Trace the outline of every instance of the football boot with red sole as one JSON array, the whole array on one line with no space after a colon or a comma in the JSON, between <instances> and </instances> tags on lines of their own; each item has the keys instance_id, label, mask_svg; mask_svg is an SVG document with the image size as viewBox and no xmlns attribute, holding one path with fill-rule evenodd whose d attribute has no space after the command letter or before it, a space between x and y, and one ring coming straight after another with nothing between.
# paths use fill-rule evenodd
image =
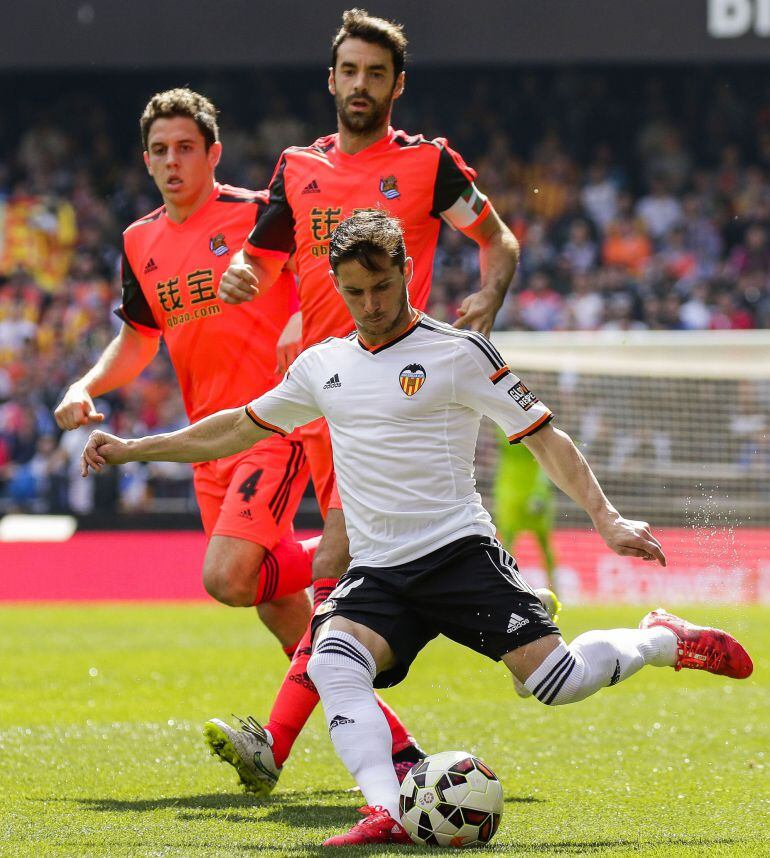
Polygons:
<instances>
[{"instance_id":1,"label":"football boot with red sole","mask_svg":"<svg viewBox=\"0 0 770 858\"><path fill-rule=\"evenodd\" d=\"M645 616L640 623L639 628L666 627L677 636L677 658L674 670L688 669L703 670L711 673L737 679L744 679L750 676L753 670L752 659L742 645L731 634L719 629L694 625L660 607Z\"/></svg>"}]
</instances>

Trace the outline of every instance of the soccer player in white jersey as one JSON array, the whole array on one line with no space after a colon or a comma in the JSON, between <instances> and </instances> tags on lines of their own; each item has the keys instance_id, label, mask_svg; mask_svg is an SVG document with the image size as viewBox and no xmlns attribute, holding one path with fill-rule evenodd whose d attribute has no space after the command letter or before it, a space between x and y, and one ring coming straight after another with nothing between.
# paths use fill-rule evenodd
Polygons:
<instances>
[{"instance_id":1,"label":"soccer player in white jersey","mask_svg":"<svg viewBox=\"0 0 770 858\"><path fill-rule=\"evenodd\" d=\"M328 846L410 842L398 816L399 784L392 765L390 732L372 689L400 682L422 646L440 633L505 665L541 703L552 705L571 703L625 680L646 665L695 668L738 679L751 675L751 657L733 637L721 630L695 626L660 609L645 615L638 628L587 632L567 645L535 594L519 575L514 559L494 539L495 529L474 488L473 452L481 414L494 418L513 443L524 441L552 480L589 514L598 533L615 553L666 564L661 547L645 522L627 520L611 505L582 455L567 435L551 425L552 414L510 370L486 337L443 325L410 308L407 287L413 269L398 222L380 210L357 211L337 228L330 243L332 279L355 321L357 331L345 338L332 338L307 349L293 364L280 385L242 408L220 412L178 432L126 441L99 431L93 432L83 453L82 472L128 461L206 461L240 452L273 431L282 435L322 415L329 423L352 557L350 567L313 619L314 647L308 671L318 689L336 751L360 787L367 802L363 819L348 832L326 840Z\"/></svg>"}]
</instances>

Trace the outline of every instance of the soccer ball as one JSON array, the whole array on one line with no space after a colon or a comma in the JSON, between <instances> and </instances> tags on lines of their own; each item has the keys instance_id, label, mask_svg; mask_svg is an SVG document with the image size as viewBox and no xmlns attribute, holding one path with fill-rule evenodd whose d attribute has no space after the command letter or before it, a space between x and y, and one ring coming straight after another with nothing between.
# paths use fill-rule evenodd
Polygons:
<instances>
[{"instance_id":1,"label":"soccer ball","mask_svg":"<svg viewBox=\"0 0 770 858\"><path fill-rule=\"evenodd\" d=\"M498 829L503 809L503 797L501 784L493 772L480 760L465 751L447 751L428 756L408 772L400 788L399 808L402 824L414 842L421 845L464 847L488 843Z\"/></svg>"}]
</instances>

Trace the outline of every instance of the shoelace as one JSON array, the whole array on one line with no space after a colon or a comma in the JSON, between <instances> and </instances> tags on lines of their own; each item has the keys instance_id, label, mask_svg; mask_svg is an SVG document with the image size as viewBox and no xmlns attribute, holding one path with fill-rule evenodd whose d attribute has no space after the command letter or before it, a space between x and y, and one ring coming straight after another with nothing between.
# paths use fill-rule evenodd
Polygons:
<instances>
[{"instance_id":1,"label":"shoelace","mask_svg":"<svg viewBox=\"0 0 770 858\"><path fill-rule=\"evenodd\" d=\"M253 735L263 741L267 741L267 737L264 728L251 716L247 716L246 721L238 716L233 714L233 716L239 723L242 731Z\"/></svg>"},{"instance_id":2,"label":"shoelace","mask_svg":"<svg viewBox=\"0 0 770 858\"><path fill-rule=\"evenodd\" d=\"M714 671L719 669L725 654L706 646L700 647L690 644L685 644L681 647L682 653L680 657L680 662L687 661L692 663L690 666L696 669L706 669Z\"/></svg>"},{"instance_id":3,"label":"shoelace","mask_svg":"<svg viewBox=\"0 0 770 858\"><path fill-rule=\"evenodd\" d=\"M366 817L358 822L355 827L364 829L377 823L379 821L374 817L378 814L385 812L383 806L366 806L358 808L358 812Z\"/></svg>"}]
</instances>

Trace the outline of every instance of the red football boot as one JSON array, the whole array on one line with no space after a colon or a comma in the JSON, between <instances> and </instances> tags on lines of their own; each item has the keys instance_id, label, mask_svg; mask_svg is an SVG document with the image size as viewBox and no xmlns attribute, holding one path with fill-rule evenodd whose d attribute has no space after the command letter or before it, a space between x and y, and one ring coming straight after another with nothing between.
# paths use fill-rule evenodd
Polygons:
<instances>
[{"instance_id":1,"label":"red football boot","mask_svg":"<svg viewBox=\"0 0 770 858\"><path fill-rule=\"evenodd\" d=\"M366 806L359 809L359 813L363 814L365 818L352 827L349 832L332 837L323 842L323 846L351 846L377 844L413 845L409 835L399 822L393 819L387 810L379 806L372 807Z\"/></svg>"},{"instance_id":2,"label":"red football boot","mask_svg":"<svg viewBox=\"0 0 770 858\"><path fill-rule=\"evenodd\" d=\"M639 628L649 628L660 626L668 628L676 635L678 642L677 658L675 666L676 671L684 668L702 670L736 679L743 679L749 677L753 670L752 659L740 643L731 635L719 629L693 625L659 607L645 616L640 623Z\"/></svg>"}]
</instances>

